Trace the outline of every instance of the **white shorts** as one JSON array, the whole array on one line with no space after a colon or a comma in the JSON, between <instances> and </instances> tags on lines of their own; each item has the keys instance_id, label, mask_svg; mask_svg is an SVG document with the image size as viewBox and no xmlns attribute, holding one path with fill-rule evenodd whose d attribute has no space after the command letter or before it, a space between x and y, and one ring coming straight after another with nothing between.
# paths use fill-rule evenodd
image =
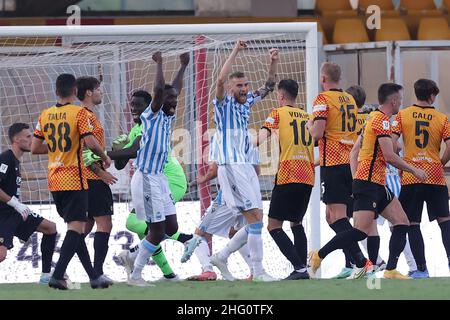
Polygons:
<instances>
[{"instance_id":1,"label":"white shorts","mask_svg":"<svg viewBox=\"0 0 450 320\"><path fill-rule=\"evenodd\" d=\"M228 239L230 229L233 227L236 231L246 225L245 219L239 212L234 212L224 204L221 205L213 202L209 208L206 211L199 226L199 229L204 232L214 235L220 236Z\"/></svg>"},{"instance_id":2,"label":"white shorts","mask_svg":"<svg viewBox=\"0 0 450 320\"><path fill-rule=\"evenodd\" d=\"M259 180L254 168L252 164L234 164L230 165L219 165L218 170L218 180L223 194L223 198L227 206L231 209L240 212L246 211L257 208L262 210L262 203Z\"/></svg>"},{"instance_id":3,"label":"white shorts","mask_svg":"<svg viewBox=\"0 0 450 320\"><path fill-rule=\"evenodd\" d=\"M131 181L131 187L132 203L136 213L137 218L140 220L145 220L146 222L153 223L164 221L166 216L172 215L176 214L175 206L168 185L167 178L162 174L146 174L139 170L136 170Z\"/></svg>"}]
</instances>

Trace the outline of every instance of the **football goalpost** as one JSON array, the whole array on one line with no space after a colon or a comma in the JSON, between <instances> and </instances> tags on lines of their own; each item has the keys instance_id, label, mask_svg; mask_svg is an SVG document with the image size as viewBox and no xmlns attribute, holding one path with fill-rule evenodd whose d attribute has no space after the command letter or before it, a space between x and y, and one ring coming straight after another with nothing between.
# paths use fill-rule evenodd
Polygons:
<instances>
[{"instance_id":1,"label":"football goalpost","mask_svg":"<svg viewBox=\"0 0 450 320\"><path fill-rule=\"evenodd\" d=\"M162 52L166 83L171 83L179 67L179 55L187 51L190 55L190 62L185 73L182 91L178 99L177 115L172 138L172 152L184 168L188 182L195 181L197 175L207 171L209 141L214 130L212 101L217 77L224 62L238 39L246 40L247 48L238 54L232 71L243 71L249 79L251 88L255 90L265 83L269 62L269 48L278 48L280 52L277 80L290 78L299 82L299 95L296 103L312 113L312 102L318 91L318 51L316 23L274 23L248 24L143 25L85 26L42 26L0 27L0 102L1 152L8 148L7 129L14 122L26 122L34 127L42 110L56 102L54 83L60 73L73 73L76 77L88 75L101 79L104 95L102 103L95 111L104 126L108 150L115 137L128 131L133 126L129 103L132 92L142 89L152 93L156 68L151 56L156 51ZM46 173L47 157L26 154L22 166L22 199L25 203L37 205L41 214L57 222L62 219L51 213L51 196L47 188ZM201 214L215 196L216 186L214 181L208 184L189 187L183 201L178 205L180 231L193 232ZM265 200L269 200L278 162L278 143L275 138L260 146L261 170L261 190ZM320 244L320 220L319 173L317 169L316 181L305 222L310 248L318 248ZM264 262L269 272L276 276L283 277L289 272L289 264L264 230ZM253 108L250 118L251 133L256 134L272 108L277 107L276 95L273 93ZM123 171L112 172L119 177L119 182L112 187L116 202L128 203L129 199L129 185L132 169L130 163ZM114 229L119 233L125 230L124 218L116 214L113 219ZM178 263L179 248L173 250L166 247L167 256L177 256L169 262ZM236 260L234 270L244 273L244 262ZM197 267L194 256L189 263L193 264L190 269ZM106 264L110 259L114 252L110 249Z\"/></svg>"}]
</instances>

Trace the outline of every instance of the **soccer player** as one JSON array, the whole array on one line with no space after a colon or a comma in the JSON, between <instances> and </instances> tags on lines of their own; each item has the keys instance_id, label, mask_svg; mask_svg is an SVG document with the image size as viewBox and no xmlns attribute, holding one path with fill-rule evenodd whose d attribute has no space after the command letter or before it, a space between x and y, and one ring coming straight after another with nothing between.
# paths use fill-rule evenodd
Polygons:
<instances>
[{"instance_id":1,"label":"soccer player","mask_svg":"<svg viewBox=\"0 0 450 320\"><path fill-rule=\"evenodd\" d=\"M86 167L88 167L86 174L88 185L88 217L83 236L87 236L92 230L94 222L97 226L94 238L94 268L99 275L103 275L103 264L108 251L108 244L112 227L113 203L112 193L109 185L114 183L118 180L112 175L102 168L100 160L91 164L85 162ZM100 81L94 77L81 77L77 79L77 96L81 103L81 105L88 113L89 117L89 121L93 127L92 133L103 150L105 149L105 138L104 129L93 111L102 101L102 89L100 85ZM106 276L103 277L112 285L113 281Z\"/></svg>"},{"instance_id":2,"label":"soccer player","mask_svg":"<svg viewBox=\"0 0 450 320\"><path fill-rule=\"evenodd\" d=\"M307 127L315 141L319 141L320 173L322 200L326 205L326 218L329 225L337 234L353 229L347 217L347 208L352 202L352 178L350 166L350 152L357 138L357 108L353 96L339 88L341 77L341 67L333 62L324 62L320 70L320 82L324 91L318 95L313 104L313 119L308 122ZM343 250L346 257L346 267L352 261L362 259L363 255L357 243Z\"/></svg>"},{"instance_id":3,"label":"soccer player","mask_svg":"<svg viewBox=\"0 0 450 320\"><path fill-rule=\"evenodd\" d=\"M104 168L108 168L111 162L110 158L105 153L92 133L93 128L89 121L89 115L86 109L73 104L77 94L76 79L72 74L60 74L56 80L56 93L58 97L58 103L46 109L41 113L35 130L31 148L33 154L48 154L48 184L58 212L67 224L67 232L60 250L60 256L48 285L56 289L68 290L67 283L63 277L68 264L76 252L90 279L91 288L105 288L109 286L109 282L97 273L92 266L88 251L83 236L88 208L88 186L86 176L86 169L82 160L82 152L84 145L90 149L102 159Z\"/></svg>"},{"instance_id":4,"label":"soccer player","mask_svg":"<svg viewBox=\"0 0 450 320\"><path fill-rule=\"evenodd\" d=\"M354 179L353 183L354 209L353 217L354 221L354 228L345 231L338 234L318 251L310 252L310 263L313 274L317 271L323 258L336 249L347 247L366 238L374 219L380 214L393 224L393 229L389 246L389 259L384 274L384 278L395 279L410 279L396 270L398 259L404 248L409 227L409 222L398 200L386 186L386 163L390 163L398 169L412 173L420 181L426 180L427 176L422 169L414 167L407 163L394 152L391 136L390 116L398 112L402 101L402 86L392 83L386 83L379 86L378 95L380 106L378 110L372 112L364 128L363 132L351 152L351 166ZM372 269L372 263L363 256L354 261L357 267L352 275L355 279L361 277Z\"/></svg>"},{"instance_id":5,"label":"soccer player","mask_svg":"<svg viewBox=\"0 0 450 320\"><path fill-rule=\"evenodd\" d=\"M47 284L50 278L51 263L56 241L56 224L31 211L29 207L20 202L21 171L20 162L24 153L31 150L32 133L28 124L22 123L15 123L8 128L8 136L12 147L0 154L0 259L0 263L6 259L7 251L13 247L13 237L15 236L26 242L35 231L43 233L41 244L42 262L42 273L40 279L40 284Z\"/></svg>"},{"instance_id":6,"label":"soccer player","mask_svg":"<svg viewBox=\"0 0 450 320\"><path fill-rule=\"evenodd\" d=\"M230 245L235 242L241 246L247 242L253 264L253 281L273 281L274 279L267 274L262 266L263 254L263 245L261 234L263 226L262 217L262 205L259 181L247 154L251 144L248 130L248 126L251 107L274 89L276 72L278 61L278 49L269 49L270 59L269 73L265 86L255 92L249 91L249 83L244 73L238 71L230 74L235 59L239 52L247 48L245 41L238 40L232 52L225 62L217 79L214 104L217 141L219 150L218 167L218 181L223 193L225 203L232 209L240 211L244 216L248 224L247 228L241 228L230 241ZM211 257L211 262L222 271L227 271L227 260L230 252L222 251ZM228 75L228 93L225 86Z\"/></svg>"},{"instance_id":7,"label":"soccer player","mask_svg":"<svg viewBox=\"0 0 450 320\"><path fill-rule=\"evenodd\" d=\"M140 116L143 127L143 133L135 162L137 169L133 176L131 183L132 200L138 219L147 221L148 233L141 243L138 254L134 263L133 271L128 280L129 285L145 286L151 285L142 279L142 271L149 257L153 255L159 247L161 241L165 239L166 235L170 237L178 234L178 226L174 202L168 186L167 179L163 174L163 169L166 162L170 146L170 140L177 104L178 92L173 86L165 84L162 66L162 53L158 52L151 56L157 65L157 69L154 87L154 95L150 105Z\"/></svg>"},{"instance_id":8,"label":"soccer player","mask_svg":"<svg viewBox=\"0 0 450 320\"><path fill-rule=\"evenodd\" d=\"M411 248L417 264L417 271L411 274L411 278L428 278L429 276L426 264L424 243L420 228L423 206L425 201L427 205L429 221L437 220L442 236L442 240L450 263L450 224L448 192L444 175L444 165L450 160L450 129L447 115L437 110L432 106L439 92L439 88L434 81L427 79L418 79L413 86L417 100L415 104L402 110L397 115L393 127L393 139L395 143L399 137L403 136L404 152L404 159L409 165L413 165L427 172L427 180L422 180L407 172L403 172L401 176L402 187L399 199L410 221L409 237ZM440 155L440 149L443 140L447 146L441 159Z\"/></svg>"},{"instance_id":9,"label":"soccer player","mask_svg":"<svg viewBox=\"0 0 450 320\"><path fill-rule=\"evenodd\" d=\"M305 127L311 116L302 109L295 106L295 101L298 94L298 83L291 79L280 80L278 85L277 98L279 107L272 110L265 122L259 134L259 143L263 142L273 133L278 134L280 151L278 171L276 177L269 210L268 231L283 254L291 263L294 269L285 280L309 279L307 268L307 240L302 221L307 209L314 181L314 146L313 139ZM294 238L294 244L282 228L284 221L289 221Z\"/></svg>"}]
</instances>

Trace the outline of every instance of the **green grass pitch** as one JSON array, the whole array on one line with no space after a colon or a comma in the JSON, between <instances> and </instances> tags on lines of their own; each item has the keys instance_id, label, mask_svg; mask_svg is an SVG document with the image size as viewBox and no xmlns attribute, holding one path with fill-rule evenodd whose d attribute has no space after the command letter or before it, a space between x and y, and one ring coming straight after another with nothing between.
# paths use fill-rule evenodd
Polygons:
<instances>
[{"instance_id":1,"label":"green grass pitch","mask_svg":"<svg viewBox=\"0 0 450 320\"><path fill-rule=\"evenodd\" d=\"M450 278L434 278L419 280L380 280L379 289L368 290L367 280L330 280L282 281L270 283L254 283L243 281L228 282L224 281L202 282L190 282L186 281L174 283L161 282L150 288L138 288L119 283L107 289L93 290L87 284L83 284L79 290L61 291L54 290L46 286L35 284L0 284L0 300L15 299L49 299L53 300L57 299L78 300L104 299L111 300L117 299L184 300L205 300L216 299L223 300L246 299L254 300L265 299L276 300L293 299L297 300L312 299L407 299L450 299ZM378 287L377 283L372 283L372 287Z\"/></svg>"}]
</instances>

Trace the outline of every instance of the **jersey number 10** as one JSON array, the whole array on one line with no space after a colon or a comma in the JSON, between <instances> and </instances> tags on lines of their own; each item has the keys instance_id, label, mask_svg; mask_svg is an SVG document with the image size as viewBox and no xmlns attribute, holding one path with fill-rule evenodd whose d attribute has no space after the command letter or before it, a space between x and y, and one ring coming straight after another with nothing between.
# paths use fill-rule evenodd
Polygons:
<instances>
[{"instance_id":1,"label":"jersey number 10","mask_svg":"<svg viewBox=\"0 0 450 320\"><path fill-rule=\"evenodd\" d=\"M302 144L305 146L310 146L312 142L312 136L311 136L306 128L306 121L301 121L300 123L300 127ZM293 127L294 141L294 145L298 145L299 143L298 127L297 120L294 120L288 124ZM308 139L307 141L307 137L308 135Z\"/></svg>"}]
</instances>

